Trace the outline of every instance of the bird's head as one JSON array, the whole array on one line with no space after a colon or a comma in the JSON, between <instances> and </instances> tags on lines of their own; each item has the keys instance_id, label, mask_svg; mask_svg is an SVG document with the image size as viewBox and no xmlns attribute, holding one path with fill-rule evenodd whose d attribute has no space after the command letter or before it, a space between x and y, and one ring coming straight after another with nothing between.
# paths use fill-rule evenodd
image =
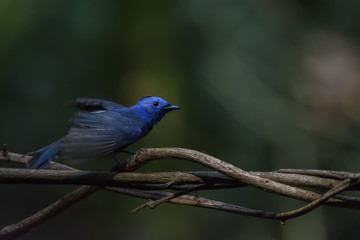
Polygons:
<instances>
[{"instance_id":1,"label":"bird's head","mask_svg":"<svg viewBox=\"0 0 360 240\"><path fill-rule=\"evenodd\" d=\"M172 105L166 101L158 97L147 96L142 98L137 102L136 106L142 106L144 110L148 118L148 119L153 125L160 121L163 116L170 111L180 109L180 107L173 105Z\"/></svg>"}]
</instances>

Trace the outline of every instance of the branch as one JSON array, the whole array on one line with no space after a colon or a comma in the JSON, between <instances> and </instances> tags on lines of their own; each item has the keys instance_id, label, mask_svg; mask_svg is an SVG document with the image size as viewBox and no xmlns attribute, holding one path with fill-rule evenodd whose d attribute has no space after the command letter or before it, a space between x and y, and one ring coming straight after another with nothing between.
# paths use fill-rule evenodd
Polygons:
<instances>
[{"instance_id":1,"label":"branch","mask_svg":"<svg viewBox=\"0 0 360 240\"><path fill-rule=\"evenodd\" d=\"M358 175L354 173L347 172L341 171L318 170L316 169L280 169L279 172L283 173L298 174L310 176L316 176L324 178L340 179L341 180L348 178L352 178L353 179L358 178Z\"/></svg>"},{"instance_id":2,"label":"branch","mask_svg":"<svg viewBox=\"0 0 360 240\"><path fill-rule=\"evenodd\" d=\"M267 211L252 209L222 202L208 199L207 198L190 196L188 195L183 195L178 197L169 199L168 202L175 204L188 206L205 208L209 209L222 211L239 214L256 217L270 219L278 220L276 217L276 212ZM165 198L172 195L172 193L163 192L157 191L147 191L134 189L120 188L106 187L106 190L128 195L140 198L157 200Z\"/></svg>"},{"instance_id":3,"label":"branch","mask_svg":"<svg viewBox=\"0 0 360 240\"><path fill-rule=\"evenodd\" d=\"M15 163L26 165L27 163L32 157L27 155L20 154L9 152L5 149L7 149L6 144L4 144L3 150L0 155L0 161ZM50 165L46 167L46 169L51 170L77 170L77 169L55 162L51 162L51 164Z\"/></svg>"},{"instance_id":4,"label":"branch","mask_svg":"<svg viewBox=\"0 0 360 240\"><path fill-rule=\"evenodd\" d=\"M143 148L138 150L122 169L126 171L132 171L141 167L150 161L160 159L181 159L196 162L212 169L232 178L236 179L243 183L259 188L265 191L270 192L304 201L313 201L320 197L321 195L311 191L291 186L281 183L262 177L250 172L247 172L228 163L206 154L196 151L188 149L178 148ZM330 204L342 201L331 198L326 202Z\"/></svg>"},{"instance_id":5,"label":"branch","mask_svg":"<svg viewBox=\"0 0 360 240\"><path fill-rule=\"evenodd\" d=\"M0 239L13 239L25 233L34 227L38 225L59 213L65 209L85 198L96 192L100 188L92 186L83 186L79 188L64 196L55 202L31 216L15 224L9 225L0 230Z\"/></svg>"},{"instance_id":6,"label":"branch","mask_svg":"<svg viewBox=\"0 0 360 240\"><path fill-rule=\"evenodd\" d=\"M181 196L177 196L174 199L174 194L170 193L161 192L155 191L149 191L131 190L124 188L118 188L108 187L105 189L112 191L124 194L147 199L153 199L146 203L133 210L132 212L135 213L148 205L151 209L158 204L164 202L163 199L165 199L169 202L174 204L205 208L222 211L268 219L279 220L283 223L286 220L297 217L303 215L319 206L329 198L339 192L345 190L347 186L351 185L351 181L345 180L340 183L333 189L324 194L324 195L305 206L295 210L286 212L279 213L270 211L266 211L248 208L213 200L207 199L206 198L181 195L185 193L180 193Z\"/></svg>"},{"instance_id":7,"label":"branch","mask_svg":"<svg viewBox=\"0 0 360 240\"><path fill-rule=\"evenodd\" d=\"M52 163L47 170L9 169L0 169L0 182L24 182L43 183L47 181L56 184L92 184L100 186L126 186L127 188L104 187L105 189L137 197L156 200L156 205L165 202L201 207L271 219L284 220L302 215L316 208L321 204L340 207L360 208L360 202L359 198L344 196L332 196L346 189L359 189L360 180L358 175L353 173L337 174L329 171L328 176L322 171L323 175L292 173L278 172L248 172L206 154L187 149L177 148L159 148L157 149L141 149L123 166L123 170L128 172L117 173L80 171L58 163ZM183 194L197 189L215 189L229 187L239 187L247 185L253 186L266 191L312 203L294 211L279 213L246 208L199 197L194 198ZM30 217L16 224L8 226L0 231L0 238L6 236L17 236L23 233L80 200L90 195L100 189L99 187L83 186ZM180 159L194 161L218 172L201 172L143 173L132 173L128 171L134 171L150 161L163 158L174 159ZM22 163L26 163L31 157L7 152L6 148L0 156L0 160ZM168 189L185 189L185 191L173 194L156 191L139 190L132 188ZM331 189L323 195L294 186L316 188ZM150 201L143 206L154 206L154 201Z\"/></svg>"},{"instance_id":8,"label":"branch","mask_svg":"<svg viewBox=\"0 0 360 240\"><path fill-rule=\"evenodd\" d=\"M132 213L136 213L146 207L150 207L150 209L154 209L157 206L162 203L167 202L171 200L184 195L193 191L195 191L205 187L205 185L201 185L199 186L187 189L183 191L177 193L167 194L168 195L155 201L151 200L151 199L146 203L141 205L135 209L130 212Z\"/></svg>"},{"instance_id":9,"label":"branch","mask_svg":"<svg viewBox=\"0 0 360 240\"><path fill-rule=\"evenodd\" d=\"M13 239L25 233L30 230L34 227L49 219L72 205L98 191L100 188L92 186L83 186L64 196L47 207L41 210L27 218L15 224L9 225L0 230L0 239ZM3 150L0 156L0 160L24 164L26 164L32 157L19 154L7 152L5 144ZM58 163L52 162L46 169L71 170L77 170L75 169Z\"/></svg>"},{"instance_id":10,"label":"branch","mask_svg":"<svg viewBox=\"0 0 360 240\"><path fill-rule=\"evenodd\" d=\"M167 184L171 181L170 185L214 183L231 183L237 186L244 186L239 181L233 180L221 174L214 172L169 172L147 173L123 172L119 173L111 172L89 171L47 170L19 169L0 168L0 183L45 184L64 184L81 185L116 186L121 186L133 184Z\"/></svg>"},{"instance_id":11,"label":"branch","mask_svg":"<svg viewBox=\"0 0 360 240\"><path fill-rule=\"evenodd\" d=\"M0 183L34 184L61 184L82 185L113 186L118 186L137 187L134 184L141 186L141 184L168 184L169 186L191 184L219 184L228 185L228 187L236 187L249 186L237 180L226 176L220 173L213 171L164 172L143 173L131 172L123 172L119 173L95 171L44 170L26 169L0 168ZM293 186L322 189L329 189L341 182L340 180L304 175L288 173L280 173L276 172L249 172L249 173L278 182ZM352 186L351 190L359 190L360 184ZM353 173L347 172L348 176L353 175Z\"/></svg>"},{"instance_id":12,"label":"branch","mask_svg":"<svg viewBox=\"0 0 360 240\"><path fill-rule=\"evenodd\" d=\"M278 214L277 215L278 218L282 221L300 216L305 214L318 207L323 203L333 196L345 190L350 186L351 186L351 180L352 179L348 178L338 184L333 188L327 192L317 199L310 203L305 206L295 210Z\"/></svg>"}]
</instances>

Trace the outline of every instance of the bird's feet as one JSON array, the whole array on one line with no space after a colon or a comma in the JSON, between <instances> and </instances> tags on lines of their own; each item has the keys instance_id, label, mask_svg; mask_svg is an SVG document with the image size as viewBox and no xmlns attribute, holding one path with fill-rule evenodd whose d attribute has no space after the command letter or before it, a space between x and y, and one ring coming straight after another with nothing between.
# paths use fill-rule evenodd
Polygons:
<instances>
[{"instance_id":1,"label":"bird's feet","mask_svg":"<svg viewBox=\"0 0 360 240\"><path fill-rule=\"evenodd\" d=\"M130 160L134 154L134 153L129 152L125 152L130 154L132 155L128 157L125 163L124 163L120 161L114 156L113 155L113 159L116 161L116 165L113 166L110 171L113 172L120 172L124 171L127 164Z\"/></svg>"},{"instance_id":2,"label":"bird's feet","mask_svg":"<svg viewBox=\"0 0 360 240\"><path fill-rule=\"evenodd\" d=\"M116 163L110 170L112 172L120 172L124 170L125 164L120 161L114 156L113 155L113 159L117 162Z\"/></svg>"},{"instance_id":3,"label":"bird's feet","mask_svg":"<svg viewBox=\"0 0 360 240\"><path fill-rule=\"evenodd\" d=\"M136 153L128 151L122 150L120 151L127 154L130 154L131 156L135 154Z\"/></svg>"},{"instance_id":4,"label":"bird's feet","mask_svg":"<svg viewBox=\"0 0 360 240\"><path fill-rule=\"evenodd\" d=\"M124 164L120 163L122 164L115 164L115 165L111 167L110 171L113 172L122 172L124 169Z\"/></svg>"}]
</instances>

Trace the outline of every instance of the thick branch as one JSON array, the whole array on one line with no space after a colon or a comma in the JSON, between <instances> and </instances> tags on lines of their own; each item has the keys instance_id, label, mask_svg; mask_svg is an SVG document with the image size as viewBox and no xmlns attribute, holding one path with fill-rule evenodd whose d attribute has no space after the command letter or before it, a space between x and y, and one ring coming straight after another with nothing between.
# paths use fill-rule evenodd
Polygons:
<instances>
[{"instance_id":1,"label":"thick branch","mask_svg":"<svg viewBox=\"0 0 360 240\"><path fill-rule=\"evenodd\" d=\"M16 169L0 168L0 183L25 183L60 184L86 185L115 186L123 186L129 184L165 184L171 182L174 184L191 184L214 183L231 183L240 185L242 184L237 181L232 180L224 175L213 172L194 172L190 173L182 172L169 172L147 173L121 172L123 173L107 172L83 171L51 170Z\"/></svg>"},{"instance_id":2,"label":"thick branch","mask_svg":"<svg viewBox=\"0 0 360 240\"><path fill-rule=\"evenodd\" d=\"M218 178L216 181L225 181L220 184L247 184L267 191L301 200L313 202L300 209L283 213L265 212L261 210L255 210L198 197L180 196L175 198L167 193L155 191L149 191L121 188L112 188L106 187L106 189L129 195L154 199L165 199L167 201L179 204L203 207L260 217L282 220L304 214L323 203L332 206L338 206L359 208L359 199L350 197L342 197L330 198L335 194L344 190L359 182L358 178L351 182L352 178L347 178L342 182L338 181L339 177L332 178L328 176L326 178L315 176L301 176L301 180L299 185L324 188L330 188L335 185L337 186L322 196L319 194L292 186L290 184L297 185L296 177L300 174L248 172L206 154L187 149L175 148L161 148L157 149L140 149L124 167L124 171L133 171L152 160L167 158L171 159L175 158L197 162L221 173L216 173ZM98 187L84 186L76 190L32 216L16 224L8 226L0 231L0 238L3 236L15 236L26 231L74 203L95 192L99 189ZM103 184L114 183L119 184L126 179L123 177L128 177L126 184L144 184L144 175L125 175L130 173L99 173L102 177ZM171 173L172 177L167 175L167 185L174 185L188 184L189 178L200 184L211 180L208 175L200 177L193 173ZM80 175L90 181L94 173L77 171L74 169L60 164L54 163L48 168L55 169L68 170L61 172L64 178L72 175L70 174ZM29 157L6 152L0 155L0 160L8 160L13 162L26 163L29 159ZM27 170L23 170L36 174L43 174L42 178L50 177L49 171ZM80 178L76 179L73 175L72 181L79 181ZM129 180L130 176L140 178ZM159 183L153 184L164 184L165 178ZM51 181L62 181L57 178ZM52 171L53 175L59 171ZM148 175L154 177L154 182L156 175ZM175 177L174 174L181 174Z\"/></svg>"},{"instance_id":3,"label":"thick branch","mask_svg":"<svg viewBox=\"0 0 360 240\"><path fill-rule=\"evenodd\" d=\"M197 184L210 184L215 183L219 184L224 183L238 187L247 185L235 179L233 179L215 171L165 172L146 173L126 172L117 173L111 172L87 171L52 170L17 169L9 168L0 168L0 183L45 184L63 184L82 185L115 186L135 186L132 184L166 184L172 181L172 185ZM339 183L339 180L312 176L288 173L268 172L249 172L255 175L282 183L293 186L302 187L324 189L329 189ZM352 188L353 189L359 189L359 185ZM346 173L352 175L352 173Z\"/></svg>"},{"instance_id":4,"label":"thick branch","mask_svg":"<svg viewBox=\"0 0 360 240\"><path fill-rule=\"evenodd\" d=\"M313 201L322 195L313 192L284 184L271 180L243 170L209 155L196 151L188 149L178 148L145 148L143 149L139 149L131 159L127 163L124 167L124 171L132 171L139 168L150 161L160 159L181 159L196 162L212 169L232 178L236 179L246 184L262 189L262 190L293 198L305 201ZM338 201L335 199L330 199L327 201Z\"/></svg>"}]
</instances>

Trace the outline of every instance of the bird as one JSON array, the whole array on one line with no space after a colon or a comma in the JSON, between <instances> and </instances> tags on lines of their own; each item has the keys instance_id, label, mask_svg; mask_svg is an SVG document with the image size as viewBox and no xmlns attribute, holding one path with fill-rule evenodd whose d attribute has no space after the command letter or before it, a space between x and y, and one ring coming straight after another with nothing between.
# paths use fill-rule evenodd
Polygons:
<instances>
[{"instance_id":1,"label":"bird","mask_svg":"<svg viewBox=\"0 0 360 240\"><path fill-rule=\"evenodd\" d=\"M147 135L151 130L168 112L180 109L180 107L171 104L159 97L149 96L141 98L135 105L128 107L123 106L114 102L95 98L78 98L73 101L73 105L80 110L70 120L73 124L67 135L51 144L38 150L27 154L33 157L27 163L27 168L38 169L42 169L49 165L54 157L68 160L81 162L112 157L118 162L115 155L122 151L125 152L124 148Z\"/></svg>"}]
</instances>

